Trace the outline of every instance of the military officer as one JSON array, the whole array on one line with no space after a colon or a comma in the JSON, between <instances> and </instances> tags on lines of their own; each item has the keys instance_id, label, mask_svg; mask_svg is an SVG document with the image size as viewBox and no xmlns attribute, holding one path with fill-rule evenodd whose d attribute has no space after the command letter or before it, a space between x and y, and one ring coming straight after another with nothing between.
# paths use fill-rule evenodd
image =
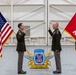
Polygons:
<instances>
[{"instance_id":1,"label":"military officer","mask_svg":"<svg viewBox=\"0 0 76 75\"><path fill-rule=\"evenodd\" d=\"M50 34L52 37L52 50L54 53L56 65L56 71L53 71L54 75L55 74L61 73L61 61L60 54L62 49L61 48L60 39L61 41L61 33L58 28L59 25L56 21L55 23L54 21L53 26L54 31L52 32L49 26L49 30L48 30Z\"/></svg>"},{"instance_id":2,"label":"military officer","mask_svg":"<svg viewBox=\"0 0 76 75\"><path fill-rule=\"evenodd\" d=\"M24 38L25 40L26 30L23 24L21 23L19 23L18 26L19 29L16 35L17 41L17 49L16 49L18 53L18 74L27 74L25 73L27 72L22 70L23 60L24 53L26 50L25 42Z\"/></svg>"}]
</instances>

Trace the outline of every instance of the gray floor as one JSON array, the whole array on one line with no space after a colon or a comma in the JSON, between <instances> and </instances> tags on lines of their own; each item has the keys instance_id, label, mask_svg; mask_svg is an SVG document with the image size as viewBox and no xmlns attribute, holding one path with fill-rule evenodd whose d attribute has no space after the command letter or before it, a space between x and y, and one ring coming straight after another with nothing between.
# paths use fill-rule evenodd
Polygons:
<instances>
[{"instance_id":1,"label":"gray floor","mask_svg":"<svg viewBox=\"0 0 76 75\"><path fill-rule=\"evenodd\" d=\"M0 59L0 75L18 75L17 72L17 53L15 49L17 48L13 47L4 47L3 50L3 57L4 58ZM74 48L74 46L64 46L62 47L63 51L61 52L62 66L62 74L60 75L76 75L76 52ZM25 58L24 57L23 69L27 71L27 74L25 75L53 75L52 71L55 70L55 62L53 57L51 60L50 60L52 64L53 65L48 68L50 69L30 69L30 67L28 65L28 60ZM45 50L45 54L47 51L48 53L50 49L50 45L49 47L27 47L28 50L32 53L33 53L34 49L39 48L43 48ZM26 53L25 54L26 56ZM53 53L52 54L53 56Z\"/></svg>"}]
</instances>

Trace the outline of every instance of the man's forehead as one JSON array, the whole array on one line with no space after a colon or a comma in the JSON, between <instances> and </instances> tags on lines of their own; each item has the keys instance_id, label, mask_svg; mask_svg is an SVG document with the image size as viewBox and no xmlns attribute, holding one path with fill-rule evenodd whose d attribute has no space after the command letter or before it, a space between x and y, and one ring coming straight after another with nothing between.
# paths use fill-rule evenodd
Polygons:
<instances>
[{"instance_id":1,"label":"man's forehead","mask_svg":"<svg viewBox=\"0 0 76 75\"><path fill-rule=\"evenodd\" d=\"M23 24L20 26L24 26L24 24Z\"/></svg>"},{"instance_id":2,"label":"man's forehead","mask_svg":"<svg viewBox=\"0 0 76 75\"><path fill-rule=\"evenodd\" d=\"M56 22L54 22L53 25L58 25L58 23Z\"/></svg>"}]
</instances>

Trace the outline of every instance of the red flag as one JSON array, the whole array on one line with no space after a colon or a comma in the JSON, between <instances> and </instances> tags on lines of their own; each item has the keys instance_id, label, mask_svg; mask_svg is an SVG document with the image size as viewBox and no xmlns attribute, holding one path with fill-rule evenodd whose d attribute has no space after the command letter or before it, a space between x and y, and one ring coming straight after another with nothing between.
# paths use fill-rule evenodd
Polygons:
<instances>
[{"instance_id":1,"label":"red flag","mask_svg":"<svg viewBox=\"0 0 76 75\"><path fill-rule=\"evenodd\" d=\"M76 39L76 12L74 15L64 30L70 34L75 41Z\"/></svg>"}]
</instances>

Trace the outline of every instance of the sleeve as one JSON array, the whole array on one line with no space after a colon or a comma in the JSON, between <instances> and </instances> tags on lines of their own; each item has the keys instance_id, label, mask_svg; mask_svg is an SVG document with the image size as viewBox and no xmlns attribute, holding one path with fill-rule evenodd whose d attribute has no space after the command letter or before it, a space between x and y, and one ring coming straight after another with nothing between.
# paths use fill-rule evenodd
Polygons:
<instances>
[{"instance_id":1,"label":"sleeve","mask_svg":"<svg viewBox=\"0 0 76 75\"><path fill-rule=\"evenodd\" d=\"M51 30L49 28L48 32L49 32L52 37L53 35L53 34Z\"/></svg>"},{"instance_id":2,"label":"sleeve","mask_svg":"<svg viewBox=\"0 0 76 75\"><path fill-rule=\"evenodd\" d=\"M18 32L17 35L16 35L18 40L19 40L26 35L24 32Z\"/></svg>"},{"instance_id":3,"label":"sleeve","mask_svg":"<svg viewBox=\"0 0 76 75\"><path fill-rule=\"evenodd\" d=\"M58 50L60 42L61 36L61 34L58 30L55 34L56 38L56 49Z\"/></svg>"}]
</instances>

